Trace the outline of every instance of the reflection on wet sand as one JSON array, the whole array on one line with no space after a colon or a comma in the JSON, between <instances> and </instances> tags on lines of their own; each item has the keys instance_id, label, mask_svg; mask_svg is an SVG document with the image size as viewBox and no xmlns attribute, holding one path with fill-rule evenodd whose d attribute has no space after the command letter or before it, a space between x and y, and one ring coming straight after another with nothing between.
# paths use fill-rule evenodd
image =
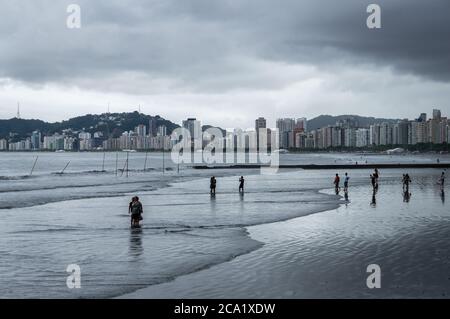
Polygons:
<instances>
[{"instance_id":1,"label":"reflection on wet sand","mask_svg":"<svg viewBox=\"0 0 450 319\"><path fill-rule=\"evenodd\" d=\"M130 242L129 251L131 256L138 257L143 253L142 238L142 228L132 228L130 232Z\"/></svg>"},{"instance_id":2,"label":"reflection on wet sand","mask_svg":"<svg viewBox=\"0 0 450 319\"><path fill-rule=\"evenodd\" d=\"M411 197L411 193L407 190L405 192L404 190L403 197L403 201L408 203L409 202Z\"/></svg>"}]
</instances>

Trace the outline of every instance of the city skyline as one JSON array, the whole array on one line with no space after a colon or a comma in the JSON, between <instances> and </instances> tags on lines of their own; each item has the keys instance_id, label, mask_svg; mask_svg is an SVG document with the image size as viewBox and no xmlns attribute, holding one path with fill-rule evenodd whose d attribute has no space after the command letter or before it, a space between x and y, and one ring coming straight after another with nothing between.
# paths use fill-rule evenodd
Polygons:
<instances>
[{"instance_id":1,"label":"city skyline","mask_svg":"<svg viewBox=\"0 0 450 319\"><path fill-rule=\"evenodd\" d=\"M438 109L433 109L430 117L425 113L421 113L414 119L405 118L394 122L383 122L361 125L358 120L350 115L339 120L335 124L312 128L308 128L308 121L306 117L299 117L295 118L281 117L276 120L276 128L278 136L278 142L275 148L305 150L339 148L359 148L383 146L400 146L424 144L447 144L450 140L450 120ZM158 124L155 117L150 117L147 124L139 124L132 130L123 130L120 136L114 136L98 128L82 129L77 130L70 127L52 134L43 134L38 130L33 131L30 137L17 140L13 131L9 133L10 139L0 139L0 151L60 150L69 151L118 150L132 149L137 150L169 150L179 142L177 133L168 132L166 125ZM196 118L190 117L181 122L181 127L189 131L192 141L201 139L203 147L212 139L211 133L202 133L202 122ZM239 132L256 132L254 141L258 150L260 146L260 129L266 130L269 136L273 135L271 127L267 125L266 119L261 116L255 119L255 124L253 128L228 128L225 134L235 134ZM266 147L271 147L274 139L268 138ZM118 118L111 117L106 112L107 118L122 121ZM229 140L229 135L222 136L224 141ZM246 142L244 137L243 143L251 143L250 139ZM248 138L252 139L251 134Z\"/></svg>"},{"instance_id":2,"label":"city skyline","mask_svg":"<svg viewBox=\"0 0 450 319\"><path fill-rule=\"evenodd\" d=\"M25 4L13 2L3 4L0 33L9 34L8 41L1 44L0 97L0 118L8 118L14 113L19 100L21 116L55 122L79 114L94 113L134 111L140 106L142 112L180 120L190 116L201 118L210 125L222 127L252 127L255 113L263 115L273 124L280 113L293 118L298 114L310 118L317 114L363 114L368 116L396 118L411 117L430 106L449 111L450 87L449 45L447 40L450 28L447 22L448 3L444 0L437 0L425 8L420 0L408 1L408 5L398 2L380 0L382 28L370 31L366 25L368 3L325 0L319 3L310 0L288 1L274 10L272 1L211 2L183 1L182 5L175 1L148 4L136 1L79 1L82 23L80 30L66 28L67 8L71 1L52 2L48 0L40 0Z\"/></svg>"}]
</instances>

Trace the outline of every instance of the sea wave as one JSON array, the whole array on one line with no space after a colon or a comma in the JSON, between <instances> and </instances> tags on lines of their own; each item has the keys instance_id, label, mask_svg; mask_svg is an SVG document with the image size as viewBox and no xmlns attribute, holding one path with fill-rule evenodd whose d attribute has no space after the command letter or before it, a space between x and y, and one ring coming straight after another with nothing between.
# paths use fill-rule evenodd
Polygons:
<instances>
[{"instance_id":1,"label":"sea wave","mask_svg":"<svg viewBox=\"0 0 450 319\"><path fill-rule=\"evenodd\" d=\"M0 176L0 180L5 181L23 180L28 179L35 177L36 176L28 175L17 175L15 176Z\"/></svg>"}]
</instances>

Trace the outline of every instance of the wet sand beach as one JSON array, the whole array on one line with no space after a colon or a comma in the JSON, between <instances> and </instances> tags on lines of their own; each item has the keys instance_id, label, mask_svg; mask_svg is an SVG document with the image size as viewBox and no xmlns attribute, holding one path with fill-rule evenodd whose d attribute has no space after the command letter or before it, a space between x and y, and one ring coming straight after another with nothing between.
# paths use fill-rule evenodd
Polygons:
<instances>
[{"instance_id":1,"label":"wet sand beach","mask_svg":"<svg viewBox=\"0 0 450 319\"><path fill-rule=\"evenodd\" d=\"M374 208L369 182L370 170L352 170L348 204L333 192L332 184L334 172L318 170L281 169L277 174L261 175L259 170L208 170L204 172L183 167L180 173L172 170L162 174L160 154L149 156L151 171L142 172L145 154L134 154L129 178L114 175L115 154L108 154L104 174L92 169L101 165L102 154L47 154L47 166L40 165L32 178L24 176L28 163L33 163L33 154L15 154L17 162L11 161L11 154L2 154L2 164L0 243L1 298L37 298L184 297L262 297L279 298L338 297L447 296L447 281L448 204L440 195L436 182L440 171L435 169L408 170L413 180L409 203L403 201L401 182L402 169L381 170L380 187ZM328 163L353 161L362 155L342 154L316 155L286 155L284 162ZM138 195L144 206L144 221L140 230L131 230L129 226L128 203L132 195ZM367 291L365 284L367 263L379 263L383 272L383 290ZM66 266L77 263L81 268L82 289L68 289ZM407 161L404 157L370 156L367 161L393 162ZM212 174L217 177L217 194L211 198L209 192L209 178ZM55 167L63 167L68 159L72 163L64 176L54 175ZM238 192L239 178L245 174L245 195ZM419 162L433 162L436 158L418 157L412 160Z\"/></svg>"},{"instance_id":2,"label":"wet sand beach","mask_svg":"<svg viewBox=\"0 0 450 319\"><path fill-rule=\"evenodd\" d=\"M122 297L127 298L401 298L448 298L450 294L450 220L449 205L436 183L437 170L415 171L409 201L405 201L400 181L396 176L400 172L384 171L376 197L376 204L373 204L373 192L370 186L358 185L350 187L348 202L343 202L339 208L285 221L248 227L250 237L265 244L261 248L227 262L193 274L180 277L171 282L147 288ZM377 264L381 267L382 289L368 289L366 282L368 264Z\"/></svg>"}]
</instances>

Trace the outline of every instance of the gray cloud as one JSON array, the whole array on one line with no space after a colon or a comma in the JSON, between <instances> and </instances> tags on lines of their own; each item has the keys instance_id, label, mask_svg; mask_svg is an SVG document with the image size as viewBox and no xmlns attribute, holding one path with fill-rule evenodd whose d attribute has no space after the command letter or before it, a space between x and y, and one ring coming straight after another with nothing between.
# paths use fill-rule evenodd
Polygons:
<instances>
[{"instance_id":1,"label":"gray cloud","mask_svg":"<svg viewBox=\"0 0 450 319\"><path fill-rule=\"evenodd\" d=\"M251 81L245 72L259 72L248 63L250 59L294 63L307 63L326 68L342 65L346 66L358 63L371 63L393 67L401 72L408 72L442 81L450 81L450 25L448 21L449 1L437 0L426 4L421 0L401 1L381 0L383 29L379 30L368 30L365 25L367 4L373 1L296 0L274 1L261 0L235 1L198 1L194 0L174 1L78 1L82 9L83 27L80 31L65 29L66 7L68 1L59 2L38 0L31 2L10 2L3 6L0 32L7 41L2 41L0 56L0 76L31 82L66 81L82 78L99 78L123 72L141 72L152 78L172 78L180 85L201 89L226 90L233 87L261 85L257 79ZM223 77L222 84L216 78Z\"/></svg>"},{"instance_id":2,"label":"gray cloud","mask_svg":"<svg viewBox=\"0 0 450 319\"><path fill-rule=\"evenodd\" d=\"M329 95L317 100L327 104L337 95L344 98L341 105L348 103L348 109L356 108L345 91L358 96L359 104L376 83L383 83L385 75L401 77L402 86L411 82L418 88L417 79L421 79L430 92L439 95L438 102L445 101L449 94L431 90L432 83L447 85L450 81L450 2L446 0L435 0L428 2L421 0L286 0L280 1L270 0L181 0L149 1L127 0L67 0L61 1L35 0L31 1L3 1L0 25L0 77L22 82L29 87L45 90L46 84L64 86L109 93L121 93L137 96L169 94L190 94L203 96L216 95L233 104L233 96L258 96L259 92L278 92L277 97L299 85L304 89L311 89L310 83L320 83L320 90L310 90L316 94ZM82 11L82 30L70 30L65 27L67 5L74 2L80 4ZM366 6L374 2L380 4L382 9L382 30L368 30L366 26ZM289 98L289 113L296 103L309 103L304 107L327 110L312 99L303 96L296 102L291 92ZM258 111L259 99L245 98L248 107ZM395 88L391 88L392 100L401 101L395 94ZM355 75L348 76L347 69L358 69ZM274 106L283 113L283 101ZM339 76L349 82L339 84ZM390 84L395 85L396 81L391 79Z\"/></svg>"}]
</instances>

